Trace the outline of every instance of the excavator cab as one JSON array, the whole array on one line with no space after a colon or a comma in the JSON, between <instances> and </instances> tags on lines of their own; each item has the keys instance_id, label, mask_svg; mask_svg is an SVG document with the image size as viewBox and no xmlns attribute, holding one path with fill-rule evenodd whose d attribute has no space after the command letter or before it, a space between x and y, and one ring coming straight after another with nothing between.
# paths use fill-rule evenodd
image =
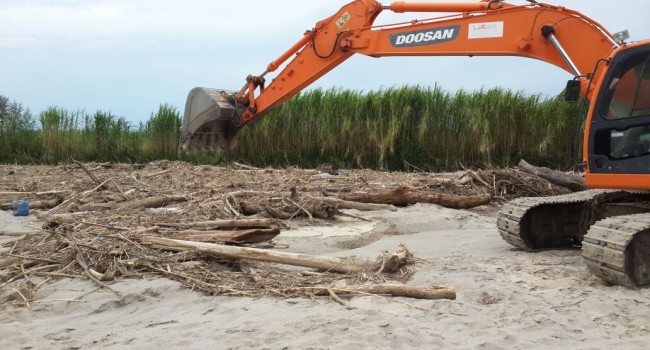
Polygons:
<instances>
[{"instance_id":1,"label":"excavator cab","mask_svg":"<svg viewBox=\"0 0 650 350\"><path fill-rule=\"evenodd\" d=\"M587 182L598 188L617 188L650 189L650 44L640 44L620 49L613 57L600 85L587 125L587 151L588 169Z\"/></svg>"}]
</instances>

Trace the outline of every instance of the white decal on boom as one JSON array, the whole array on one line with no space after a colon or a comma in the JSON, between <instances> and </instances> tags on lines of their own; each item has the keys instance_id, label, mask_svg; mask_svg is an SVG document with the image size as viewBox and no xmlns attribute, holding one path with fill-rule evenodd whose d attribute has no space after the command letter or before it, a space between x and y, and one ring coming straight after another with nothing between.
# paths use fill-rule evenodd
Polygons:
<instances>
[{"instance_id":1,"label":"white decal on boom","mask_svg":"<svg viewBox=\"0 0 650 350\"><path fill-rule=\"evenodd\" d=\"M492 22L474 23L470 23L468 30L468 39L500 38L504 36L504 21L498 22Z\"/></svg>"},{"instance_id":2,"label":"white decal on boom","mask_svg":"<svg viewBox=\"0 0 650 350\"><path fill-rule=\"evenodd\" d=\"M421 32L416 34L400 35L396 38L395 45L399 45L417 43L428 42L432 41L453 39L454 35L454 27L449 29L439 30L435 31Z\"/></svg>"}]
</instances>

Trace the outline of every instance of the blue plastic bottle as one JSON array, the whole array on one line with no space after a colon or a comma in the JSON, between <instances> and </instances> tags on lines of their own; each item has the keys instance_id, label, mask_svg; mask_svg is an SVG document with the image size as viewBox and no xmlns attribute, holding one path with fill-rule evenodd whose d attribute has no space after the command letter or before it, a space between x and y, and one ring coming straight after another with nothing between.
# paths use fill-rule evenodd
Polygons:
<instances>
[{"instance_id":1,"label":"blue plastic bottle","mask_svg":"<svg viewBox=\"0 0 650 350\"><path fill-rule=\"evenodd\" d=\"M13 215L16 216L28 216L29 214L29 201L18 200L12 202L13 211Z\"/></svg>"}]
</instances>

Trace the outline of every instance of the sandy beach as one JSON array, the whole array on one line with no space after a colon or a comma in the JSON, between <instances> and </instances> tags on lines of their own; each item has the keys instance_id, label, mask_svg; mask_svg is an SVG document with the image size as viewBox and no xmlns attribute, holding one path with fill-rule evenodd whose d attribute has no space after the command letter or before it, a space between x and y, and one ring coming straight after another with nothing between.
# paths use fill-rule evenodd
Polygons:
<instances>
[{"instance_id":1,"label":"sandy beach","mask_svg":"<svg viewBox=\"0 0 650 350\"><path fill-rule=\"evenodd\" d=\"M647 289L635 290L608 285L588 273L578 249L530 253L514 249L502 240L496 231L494 209L455 210L428 204L418 204L395 211L349 212L369 218L371 222L339 220L325 226L294 227L281 233L275 242L287 246L286 251L337 256L355 255L372 259L385 250L391 251L403 242L417 257L416 272L408 284L423 286L447 286L457 289L457 300L422 300L373 296L360 296L349 299L347 307L333 302L329 297L305 298L260 298L209 296L184 288L177 282L163 278L122 280L110 285L125 295L120 298L88 281L79 279L60 279L41 286L37 300L28 307L12 307L1 309L0 320L3 329L0 344L1 349L147 349L170 348L199 349L437 349L647 349L650 338L650 295ZM15 218L8 212L0 212L2 227L28 231L39 224L34 218ZM4 241L13 239L2 235Z\"/></svg>"}]
</instances>

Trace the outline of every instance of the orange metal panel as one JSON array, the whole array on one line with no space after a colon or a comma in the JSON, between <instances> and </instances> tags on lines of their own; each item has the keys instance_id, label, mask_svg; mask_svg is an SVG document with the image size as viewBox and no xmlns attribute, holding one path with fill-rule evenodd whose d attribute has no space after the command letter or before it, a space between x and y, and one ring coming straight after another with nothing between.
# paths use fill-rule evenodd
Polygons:
<instances>
[{"instance_id":1,"label":"orange metal panel","mask_svg":"<svg viewBox=\"0 0 650 350\"><path fill-rule=\"evenodd\" d=\"M587 173L585 177L587 185L590 188L620 189L650 190L650 174L599 174Z\"/></svg>"}]
</instances>

